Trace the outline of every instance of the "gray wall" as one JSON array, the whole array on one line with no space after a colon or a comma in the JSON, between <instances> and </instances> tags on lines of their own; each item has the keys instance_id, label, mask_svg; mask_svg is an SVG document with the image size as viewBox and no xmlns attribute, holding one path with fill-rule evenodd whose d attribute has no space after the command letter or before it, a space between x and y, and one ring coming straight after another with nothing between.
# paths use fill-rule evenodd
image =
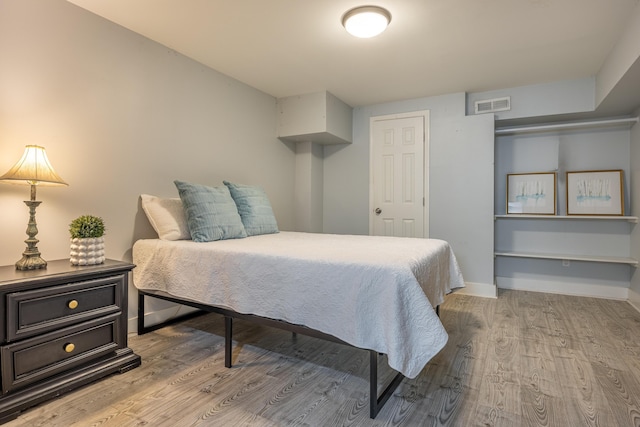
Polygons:
<instances>
[{"instance_id":1,"label":"gray wall","mask_svg":"<svg viewBox=\"0 0 640 427\"><path fill-rule=\"evenodd\" d=\"M308 141L296 143L296 169L295 184L294 188L295 192L295 231L321 233L323 232L323 221L322 217L323 207L323 147L313 142Z\"/></svg>"},{"instance_id":2,"label":"gray wall","mask_svg":"<svg viewBox=\"0 0 640 427\"><path fill-rule=\"evenodd\" d=\"M596 76L596 105L605 102L608 95L614 91L617 84L624 79L626 74L640 56L640 4L637 4L630 16L618 40L611 50L607 58Z\"/></svg>"},{"instance_id":3,"label":"gray wall","mask_svg":"<svg viewBox=\"0 0 640 427\"><path fill-rule=\"evenodd\" d=\"M493 115L465 117L465 93L417 99L355 108L353 115L353 144L345 146L325 146L324 151L324 232L329 233L369 234L369 130L371 117L425 110L430 110L429 139L429 223L430 237L449 241L461 265L466 283L493 288Z\"/></svg>"},{"instance_id":4,"label":"gray wall","mask_svg":"<svg viewBox=\"0 0 640 427\"><path fill-rule=\"evenodd\" d=\"M173 182L176 178L213 185L223 179L263 186L270 197L281 229L292 229L294 225L294 205L295 147L276 139L276 100L269 96L62 0L2 0L0 6L0 173L7 171L20 157L26 144L44 145L54 167L70 187L38 189L38 199L43 201L37 212L39 246L44 258L50 260L68 257L68 223L81 213L103 216L107 225L106 251L109 258L129 260L131 247L136 238L153 235L139 207L138 195L142 193L178 197ZM28 210L22 201L29 198L29 186L0 184L1 235L0 264L12 264L20 258L25 245Z\"/></svg>"}]
</instances>

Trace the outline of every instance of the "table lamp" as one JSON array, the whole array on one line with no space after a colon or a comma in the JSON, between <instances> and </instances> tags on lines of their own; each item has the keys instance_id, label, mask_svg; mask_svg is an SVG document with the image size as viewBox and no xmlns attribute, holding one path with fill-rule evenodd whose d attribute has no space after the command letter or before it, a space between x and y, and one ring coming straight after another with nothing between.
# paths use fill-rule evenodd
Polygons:
<instances>
[{"instance_id":1,"label":"table lamp","mask_svg":"<svg viewBox=\"0 0 640 427\"><path fill-rule=\"evenodd\" d=\"M42 201L36 201L36 185L68 185L56 173L49 162L44 147L33 145L27 145L21 159L6 173L0 177L0 181L11 183L25 183L31 185L30 200L24 202L29 208L30 215L28 225L26 231L28 238L24 241L27 245L22 258L15 264L17 270L33 270L46 268L47 262L40 257L40 253L37 247L39 240L35 238L38 232L35 216L36 208Z\"/></svg>"}]
</instances>

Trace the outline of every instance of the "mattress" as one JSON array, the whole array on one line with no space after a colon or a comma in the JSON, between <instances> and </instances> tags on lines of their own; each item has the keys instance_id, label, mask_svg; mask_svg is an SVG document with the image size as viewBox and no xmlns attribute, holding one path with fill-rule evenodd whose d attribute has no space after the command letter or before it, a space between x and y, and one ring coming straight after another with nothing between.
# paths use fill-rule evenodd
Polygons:
<instances>
[{"instance_id":1,"label":"mattress","mask_svg":"<svg viewBox=\"0 0 640 427\"><path fill-rule=\"evenodd\" d=\"M444 240L284 232L204 243L185 240L171 241L156 239L138 240L133 247L133 261L137 266L133 272L133 283L139 289L164 291L174 296L214 306L305 326L334 336L354 346L386 354L389 366L410 378L416 377L424 367L446 344L448 336L434 309L452 289L465 285L455 257L448 243Z\"/></svg>"}]
</instances>

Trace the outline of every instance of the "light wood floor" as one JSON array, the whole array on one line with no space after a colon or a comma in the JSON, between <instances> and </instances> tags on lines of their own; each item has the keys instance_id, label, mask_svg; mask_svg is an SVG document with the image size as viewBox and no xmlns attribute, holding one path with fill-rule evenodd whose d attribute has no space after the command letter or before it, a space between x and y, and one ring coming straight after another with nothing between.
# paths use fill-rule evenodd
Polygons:
<instances>
[{"instance_id":1,"label":"light wood floor","mask_svg":"<svg viewBox=\"0 0 640 427\"><path fill-rule=\"evenodd\" d=\"M640 426L640 314L625 302L516 291L501 291L497 300L456 295L449 296L440 313L450 337L446 348L428 364L416 380L405 379L375 420L368 418L368 352L307 337L237 321L234 325L236 345L234 349L235 367L229 370L223 366L223 321L219 315L206 315L142 336L130 336L129 344L142 358L142 366L129 372L113 376L32 409L6 425L53 426L349 426Z\"/></svg>"}]
</instances>

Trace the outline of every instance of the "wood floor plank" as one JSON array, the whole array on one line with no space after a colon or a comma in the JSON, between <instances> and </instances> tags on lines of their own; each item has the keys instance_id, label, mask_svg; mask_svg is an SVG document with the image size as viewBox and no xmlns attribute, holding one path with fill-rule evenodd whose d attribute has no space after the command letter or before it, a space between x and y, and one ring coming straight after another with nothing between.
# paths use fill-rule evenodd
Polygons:
<instances>
[{"instance_id":1,"label":"wood floor plank","mask_svg":"<svg viewBox=\"0 0 640 427\"><path fill-rule=\"evenodd\" d=\"M565 408L569 419L580 420L580 425L589 426L606 426L615 425L610 407L606 403L606 398L597 380L591 364L583 354L569 349L554 348L554 358L557 369L557 374L559 383L558 387L565 397Z\"/></svg>"},{"instance_id":2,"label":"wood floor plank","mask_svg":"<svg viewBox=\"0 0 640 427\"><path fill-rule=\"evenodd\" d=\"M488 337L489 349L487 355L478 404L483 407L492 408L500 415L504 413L521 415L520 395L521 391L519 374L520 366L520 344L521 328L519 315L520 311L517 293L505 292L502 299L497 300L493 326Z\"/></svg>"},{"instance_id":3,"label":"wood floor plank","mask_svg":"<svg viewBox=\"0 0 640 427\"><path fill-rule=\"evenodd\" d=\"M121 375L114 375L22 413L18 419L7 423L7 427L22 426L155 426L363 426L370 427L393 426L627 426L640 427L640 314L626 302L507 290L500 290L497 300L452 294L441 307L441 319L450 337L444 349L430 361L416 378L404 380L374 421L369 418L368 355L366 351L239 321L234 322L234 368L224 368L224 325L222 315L203 315L144 335L129 337L129 346L142 357L142 366ZM382 357L380 386L393 374Z\"/></svg>"},{"instance_id":4,"label":"wood floor plank","mask_svg":"<svg viewBox=\"0 0 640 427\"><path fill-rule=\"evenodd\" d=\"M615 418L615 424L622 426L640 426L640 382L625 372L605 367L598 364L592 364L595 375Z\"/></svg>"},{"instance_id":5,"label":"wood floor plank","mask_svg":"<svg viewBox=\"0 0 640 427\"><path fill-rule=\"evenodd\" d=\"M522 406L522 422L524 425L539 426L571 426L577 424L572 424L567 417L564 403L562 399L546 395L533 388L526 386L522 388L521 397L523 401Z\"/></svg>"}]
</instances>

